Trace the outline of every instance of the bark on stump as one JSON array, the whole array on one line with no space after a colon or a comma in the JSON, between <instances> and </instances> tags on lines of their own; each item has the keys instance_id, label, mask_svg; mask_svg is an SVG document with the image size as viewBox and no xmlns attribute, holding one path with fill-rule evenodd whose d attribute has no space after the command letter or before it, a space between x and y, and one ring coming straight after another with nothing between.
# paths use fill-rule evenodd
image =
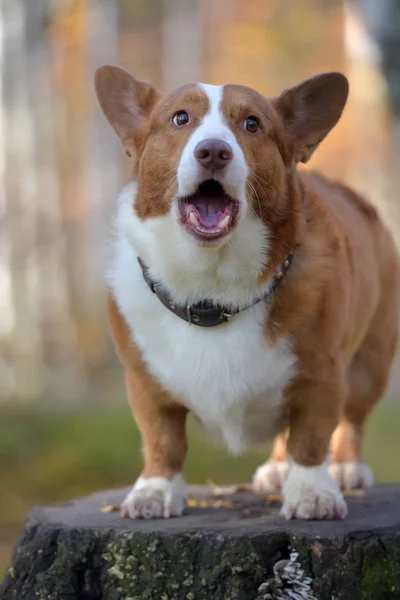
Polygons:
<instances>
[{"instance_id":1,"label":"bark on stump","mask_svg":"<svg viewBox=\"0 0 400 600\"><path fill-rule=\"evenodd\" d=\"M348 498L350 516L343 522L285 522L279 515L279 504L266 503L263 497L241 492L228 497L221 495L221 502L205 487L190 488L191 494L216 506L188 506L183 517L168 520L134 521L121 519L117 513L102 513L100 509L106 504L119 504L126 490L104 492L66 504L36 508L28 515L10 567L0 590L0 600L260 600L267 597L267 582L271 580L274 565L294 551L299 553L298 561L307 576L311 577L314 597L320 600L373 600L400 599L400 486L376 486L363 497ZM273 592L272 598L296 598L289 595L280 596Z\"/></svg>"}]
</instances>

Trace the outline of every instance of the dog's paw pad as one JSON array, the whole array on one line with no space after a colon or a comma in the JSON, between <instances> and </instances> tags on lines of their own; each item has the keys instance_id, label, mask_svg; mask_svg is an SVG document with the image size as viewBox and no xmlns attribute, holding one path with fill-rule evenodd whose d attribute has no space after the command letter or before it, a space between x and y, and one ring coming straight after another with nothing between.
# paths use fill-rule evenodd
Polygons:
<instances>
[{"instance_id":1,"label":"dog's paw pad","mask_svg":"<svg viewBox=\"0 0 400 600\"><path fill-rule=\"evenodd\" d=\"M141 477L137 480L135 484L121 505L121 516L136 519L168 518L172 516L179 516L182 514L185 502L186 492L186 488L182 475L177 475L171 480L158 477L145 479Z\"/></svg>"},{"instance_id":2,"label":"dog's paw pad","mask_svg":"<svg viewBox=\"0 0 400 600\"><path fill-rule=\"evenodd\" d=\"M329 472L342 490L364 489L372 486L374 478L373 473L367 464L360 462L356 462L346 461L348 462L332 463L329 466Z\"/></svg>"},{"instance_id":3,"label":"dog's paw pad","mask_svg":"<svg viewBox=\"0 0 400 600\"><path fill-rule=\"evenodd\" d=\"M289 464L285 461L278 461L270 460L259 466L255 472L252 482L254 490L260 492L272 492L281 490L287 477L289 469Z\"/></svg>"}]
</instances>

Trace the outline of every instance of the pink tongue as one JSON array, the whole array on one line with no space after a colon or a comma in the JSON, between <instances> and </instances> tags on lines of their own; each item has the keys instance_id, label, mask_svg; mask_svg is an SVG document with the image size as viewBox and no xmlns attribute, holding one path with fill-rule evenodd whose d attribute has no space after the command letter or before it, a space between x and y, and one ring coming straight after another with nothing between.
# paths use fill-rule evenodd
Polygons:
<instances>
[{"instance_id":1,"label":"pink tongue","mask_svg":"<svg viewBox=\"0 0 400 600\"><path fill-rule=\"evenodd\" d=\"M207 227L216 227L219 221L229 202L222 199L213 199L199 198L193 203L199 214L200 219L201 223Z\"/></svg>"}]
</instances>

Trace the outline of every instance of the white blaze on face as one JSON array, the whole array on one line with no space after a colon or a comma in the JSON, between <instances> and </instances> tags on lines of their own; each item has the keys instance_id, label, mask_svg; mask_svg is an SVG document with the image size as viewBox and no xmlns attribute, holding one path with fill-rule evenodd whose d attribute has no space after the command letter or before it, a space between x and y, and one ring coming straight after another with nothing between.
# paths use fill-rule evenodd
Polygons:
<instances>
[{"instance_id":1,"label":"white blaze on face","mask_svg":"<svg viewBox=\"0 0 400 600\"><path fill-rule=\"evenodd\" d=\"M182 197L191 195L195 192L200 182L204 180L204 170L195 158L194 152L198 143L209 138L213 138L222 140L231 146L233 154L231 162L222 171L218 171L212 176L222 183L227 194L245 205L246 201L246 181L249 170L242 150L234 134L226 122L221 107L224 86L216 86L204 84L197 84L207 96L209 103L209 109L200 124L190 137L182 153L177 172L178 186L178 196Z\"/></svg>"}]
</instances>

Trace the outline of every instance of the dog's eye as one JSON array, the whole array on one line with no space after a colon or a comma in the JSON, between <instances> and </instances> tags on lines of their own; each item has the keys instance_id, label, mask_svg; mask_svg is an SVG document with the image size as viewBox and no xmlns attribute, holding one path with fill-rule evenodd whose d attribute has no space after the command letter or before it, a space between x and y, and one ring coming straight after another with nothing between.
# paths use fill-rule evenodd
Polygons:
<instances>
[{"instance_id":1,"label":"dog's eye","mask_svg":"<svg viewBox=\"0 0 400 600\"><path fill-rule=\"evenodd\" d=\"M259 128L259 122L257 118L253 116L249 116L245 121L244 124L244 128L248 131L252 133L256 133Z\"/></svg>"},{"instance_id":2,"label":"dog's eye","mask_svg":"<svg viewBox=\"0 0 400 600\"><path fill-rule=\"evenodd\" d=\"M181 112L176 113L174 117L173 118L173 123L178 126L182 126L188 124L189 120L189 118L188 114L184 111L179 111Z\"/></svg>"}]
</instances>

